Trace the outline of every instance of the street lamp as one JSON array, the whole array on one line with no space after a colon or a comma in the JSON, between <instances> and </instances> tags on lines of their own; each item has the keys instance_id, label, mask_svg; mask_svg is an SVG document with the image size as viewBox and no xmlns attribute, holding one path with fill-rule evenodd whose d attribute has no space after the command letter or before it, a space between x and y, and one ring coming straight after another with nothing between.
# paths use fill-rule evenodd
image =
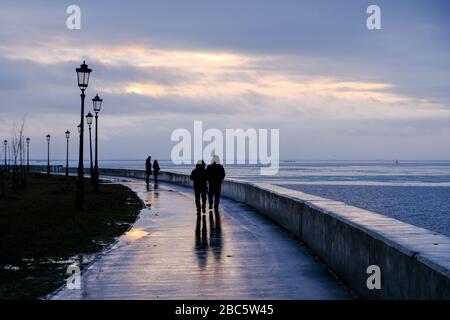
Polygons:
<instances>
[{"instance_id":1,"label":"street lamp","mask_svg":"<svg viewBox=\"0 0 450 320\"><path fill-rule=\"evenodd\" d=\"M66 173L65 171L66 176L69 176L69 160L68 162L69 154L69 147L70 131L67 130L65 133L66 139Z\"/></svg>"},{"instance_id":2,"label":"street lamp","mask_svg":"<svg viewBox=\"0 0 450 320\"><path fill-rule=\"evenodd\" d=\"M30 170L29 159L29 147L31 139L28 137L26 138L27 148L27 172L31 171Z\"/></svg>"},{"instance_id":3,"label":"street lamp","mask_svg":"<svg viewBox=\"0 0 450 320\"><path fill-rule=\"evenodd\" d=\"M90 74L92 70L86 64L84 60L83 63L80 67L76 69L78 84L81 91L81 114L80 127L79 150L78 177L77 185L76 204L76 208L80 210L83 209L84 203L84 179L83 152L84 143L83 145L84 131L84 107L85 93L84 93L88 86Z\"/></svg>"},{"instance_id":4,"label":"street lamp","mask_svg":"<svg viewBox=\"0 0 450 320\"><path fill-rule=\"evenodd\" d=\"M94 181L94 192L98 192L99 190L99 177L98 156L98 113L100 112L103 100L96 94L95 98L93 100L92 98L93 104L93 109L95 113L95 154Z\"/></svg>"},{"instance_id":5,"label":"street lamp","mask_svg":"<svg viewBox=\"0 0 450 320\"><path fill-rule=\"evenodd\" d=\"M50 139L51 137L49 133L46 137L47 142L48 146L48 153L47 170L47 174L50 175Z\"/></svg>"},{"instance_id":6,"label":"street lamp","mask_svg":"<svg viewBox=\"0 0 450 320\"><path fill-rule=\"evenodd\" d=\"M7 167L7 147L8 141L6 140L4 140L4 156L5 166L4 164L5 168L5 170L6 172L8 168Z\"/></svg>"},{"instance_id":7,"label":"street lamp","mask_svg":"<svg viewBox=\"0 0 450 320\"><path fill-rule=\"evenodd\" d=\"M89 131L89 135L90 153L90 172L91 180L93 183L94 177L93 163L92 146L92 139L91 128L93 120L93 115L89 112L86 116L86 121L88 125Z\"/></svg>"}]
</instances>

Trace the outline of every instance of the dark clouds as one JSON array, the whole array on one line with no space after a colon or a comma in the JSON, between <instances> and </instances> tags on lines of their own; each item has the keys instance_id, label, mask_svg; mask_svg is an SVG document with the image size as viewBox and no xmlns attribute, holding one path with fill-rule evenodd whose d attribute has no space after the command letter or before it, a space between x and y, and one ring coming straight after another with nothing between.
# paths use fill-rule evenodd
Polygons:
<instances>
[{"instance_id":1,"label":"dark clouds","mask_svg":"<svg viewBox=\"0 0 450 320\"><path fill-rule=\"evenodd\" d=\"M53 115L67 115L75 119L79 110L79 96L74 69L81 61L74 60L44 64L2 55L3 49L10 49L16 46L33 47L60 41L65 47L82 50L97 46L139 46L171 50L222 51L269 57L264 61L251 61L239 68L231 68L222 78L226 81L254 81L254 75L249 75L246 71L266 73L271 72L300 77L333 77L345 81L379 82L393 85L387 91L450 108L450 1L376 0L382 11L382 31L368 31L365 26L366 7L373 2L363 0L341 1L260 1L256 0L244 1L137 1L75 1L82 8L82 31L70 31L65 28L66 9L73 1L21 1L3 0L0 6L0 95L3 104L1 117L19 119L26 113L50 123ZM323 143L330 148L344 148L343 154L352 150L345 142L352 135L389 138L401 144L401 137L419 135L430 136L430 145L441 153L439 145L445 140L445 124L448 118L383 120L379 122L363 119L354 121L303 123L307 131L295 125L306 113L294 111L290 115L285 106L277 104L277 100L252 90L248 90L238 96L206 97L149 96L119 93L109 93L104 96L107 115L118 117L167 118L165 127L174 127L197 117L207 117L233 125L232 116L244 124L275 126L281 122L271 122L269 108L285 116L282 123L286 128L287 145L294 143L296 134L315 134L322 142L328 138L336 143ZM94 57L89 57L89 64L95 67L91 85L88 91L88 101L103 86L119 86L131 82L148 82L170 88L176 86L194 84L205 76L201 72L185 68L154 66L139 68L133 65L133 56L119 65L102 63ZM311 152L327 155L312 145ZM1 132L8 130L3 119ZM162 139L168 132L154 134ZM244 118L244 114L253 114L253 118ZM289 154L299 154L287 147ZM300 106L308 105L308 101L301 101ZM388 153L396 150L393 143ZM124 133L120 140L126 141L127 137Z\"/></svg>"},{"instance_id":2,"label":"dark clouds","mask_svg":"<svg viewBox=\"0 0 450 320\"><path fill-rule=\"evenodd\" d=\"M45 41L50 37L57 36L64 38L70 46L80 48L94 44L115 45L119 44L160 46L166 48L212 50L227 50L263 54L284 54L325 61L328 67L317 70L317 64L311 67L315 73L346 75L350 78L368 81L392 82L399 92L429 99L436 98L448 103L446 92L450 92L450 45L448 41L450 35L449 2L444 0L427 1L391 1L381 0L376 2L382 9L382 30L371 32L365 26L366 15L365 11L370 2L361 0L343 1L220 1L144 1L132 0L125 3L121 1L77 1L82 11L82 30L70 31L65 28L65 8L73 2L63 1L50 5L45 1L28 1L18 4L14 1L6 1L1 4L2 20L8 21L8 25L2 25L2 37L12 42ZM136 77L138 72L133 75L129 71L125 76ZM302 72L294 68L293 72Z\"/></svg>"}]
</instances>

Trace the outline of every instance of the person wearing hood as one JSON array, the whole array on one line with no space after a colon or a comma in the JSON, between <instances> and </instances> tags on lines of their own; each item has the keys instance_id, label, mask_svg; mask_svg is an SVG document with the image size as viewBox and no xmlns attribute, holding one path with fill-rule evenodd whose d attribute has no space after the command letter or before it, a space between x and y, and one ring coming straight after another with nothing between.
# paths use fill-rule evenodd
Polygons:
<instances>
[{"instance_id":1,"label":"person wearing hood","mask_svg":"<svg viewBox=\"0 0 450 320\"><path fill-rule=\"evenodd\" d=\"M205 168L205 164L202 159L197 162L196 168L192 172L190 176L190 180L192 180L194 184L195 202L197 210L197 214L201 214L200 213L202 209L204 214L206 212L207 184L207 174Z\"/></svg>"},{"instance_id":2,"label":"person wearing hood","mask_svg":"<svg viewBox=\"0 0 450 320\"><path fill-rule=\"evenodd\" d=\"M149 187L149 183L150 177L152 173L152 168L151 159L150 155L146 160L145 164L146 172L146 180L147 190Z\"/></svg>"},{"instance_id":3,"label":"person wearing hood","mask_svg":"<svg viewBox=\"0 0 450 320\"><path fill-rule=\"evenodd\" d=\"M220 160L219 156L215 155L212 159L211 164L206 168L207 173L209 189L208 196L209 207L210 211L214 206L214 210L218 210L219 206L220 199L221 193L221 186L223 181L225 177L225 172L224 167L220 164Z\"/></svg>"},{"instance_id":4,"label":"person wearing hood","mask_svg":"<svg viewBox=\"0 0 450 320\"><path fill-rule=\"evenodd\" d=\"M153 172L155 183L157 182L157 177L159 173L160 169L160 168L159 164L157 160L154 160L153 165Z\"/></svg>"}]
</instances>

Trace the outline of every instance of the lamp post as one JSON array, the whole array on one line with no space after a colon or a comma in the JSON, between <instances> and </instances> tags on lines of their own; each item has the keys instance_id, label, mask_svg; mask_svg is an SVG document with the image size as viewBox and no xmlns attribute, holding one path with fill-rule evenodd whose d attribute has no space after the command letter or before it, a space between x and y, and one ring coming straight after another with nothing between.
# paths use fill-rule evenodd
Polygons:
<instances>
[{"instance_id":1,"label":"lamp post","mask_svg":"<svg viewBox=\"0 0 450 320\"><path fill-rule=\"evenodd\" d=\"M99 190L99 177L98 156L98 113L100 112L103 100L96 94L95 98L93 100L92 98L93 104L93 109L95 113L95 154L94 181L94 192L98 192Z\"/></svg>"},{"instance_id":2,"label":"lamp post","mask_svg":"<svg viewBox=\"0 0 450 320\"><path fill-rule=\"evenodd\" d=\"M27 172L31 171L30 170L29 159L29 147L31 139L28 137L26 138L27 148Z\"/></svg>"},{"instance_id":3,"label":"lamp post","mask_svg":"<svg viewBox=\"0 0 450 320\"><path fill-rule=\"evenodd\" d=\"M8 141L6 140L4 140L4 163L5 161L4 168L6 172L8 168L7 167L7 147Z\"/></svg>"},{"instance_id":4,"label":"lamp post","mask_svg":"<svg viewBox=\"0 0 450 320\"><path fill-rule=\"evenodd\" d=\"M88 86L90 74L92 70L86 64L84 60L83 63L80 67L76 69L78 84L81 91L81 115L80 126L79 149L78 177L77 185L76 202L76 207L78 210L82 210L84 205L84 177L83 152L84 142L83 144L84 132L84 107L85 93L84 93Z\"/></svg>"},{"instance_id":5,"label":"lamp post","mask_svg":"<svg viewBox=\"0 0 450 320\"><path fill-rule=\"evenodd\" d=\"M93 115L89 112L86 116L86 121L88 125L89 131L89 135L90 153L90 174L91 180L93 183L94 179L93 158L92 147L92 139L91 128L93 120Z\"/></svg>"},{"instance_id":6,"label":"lamp post","mask_svg":"<svg viewBox=\"0 0 450 320\"><path fill-rule=\"evenodd\" d=\"M66 177L69 176L69 159L68 161L69 155L69 147L70 131L67 130L65 133L66 141L66 169L65 173Z\"/></svg>"},{"instance_id":7,"label":"lamp post","mask_svg":"<svg viewBox=\"0 0 450 320\"><path fill-rule=\"evenodd\" d=\"M48 146L48 150L47 165L47 175L50 175L50 139L51 137L49 133L46 137L47 142Z\"/></svg>"}]
</instances>

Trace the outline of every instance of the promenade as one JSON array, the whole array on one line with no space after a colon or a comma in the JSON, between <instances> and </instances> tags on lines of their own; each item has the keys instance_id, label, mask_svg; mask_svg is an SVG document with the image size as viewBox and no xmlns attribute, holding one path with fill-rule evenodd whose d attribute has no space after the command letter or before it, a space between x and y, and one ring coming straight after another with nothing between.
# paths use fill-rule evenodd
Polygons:
<instances>
[{"instance_id":1,"label":"promenade","mask_svg":"<svg viewBox=\"0 0 450 320\"><path fill-rule=\"evenodd\" d=\"M134 226L109 249L101 254L84 272L81 279L81 289L68 290L65 286L49 298L56 299L353 299L353 295L328 272L301 244L280 227L262 216L246 205L229 199L223 199L219 213L208 212L200 218L196 216L192 189L163 183L151 186L147 192L143 180L123 178L111 178L117 182L122 183L134 190L146 204Z\"/></svg>"}]
</instances>

